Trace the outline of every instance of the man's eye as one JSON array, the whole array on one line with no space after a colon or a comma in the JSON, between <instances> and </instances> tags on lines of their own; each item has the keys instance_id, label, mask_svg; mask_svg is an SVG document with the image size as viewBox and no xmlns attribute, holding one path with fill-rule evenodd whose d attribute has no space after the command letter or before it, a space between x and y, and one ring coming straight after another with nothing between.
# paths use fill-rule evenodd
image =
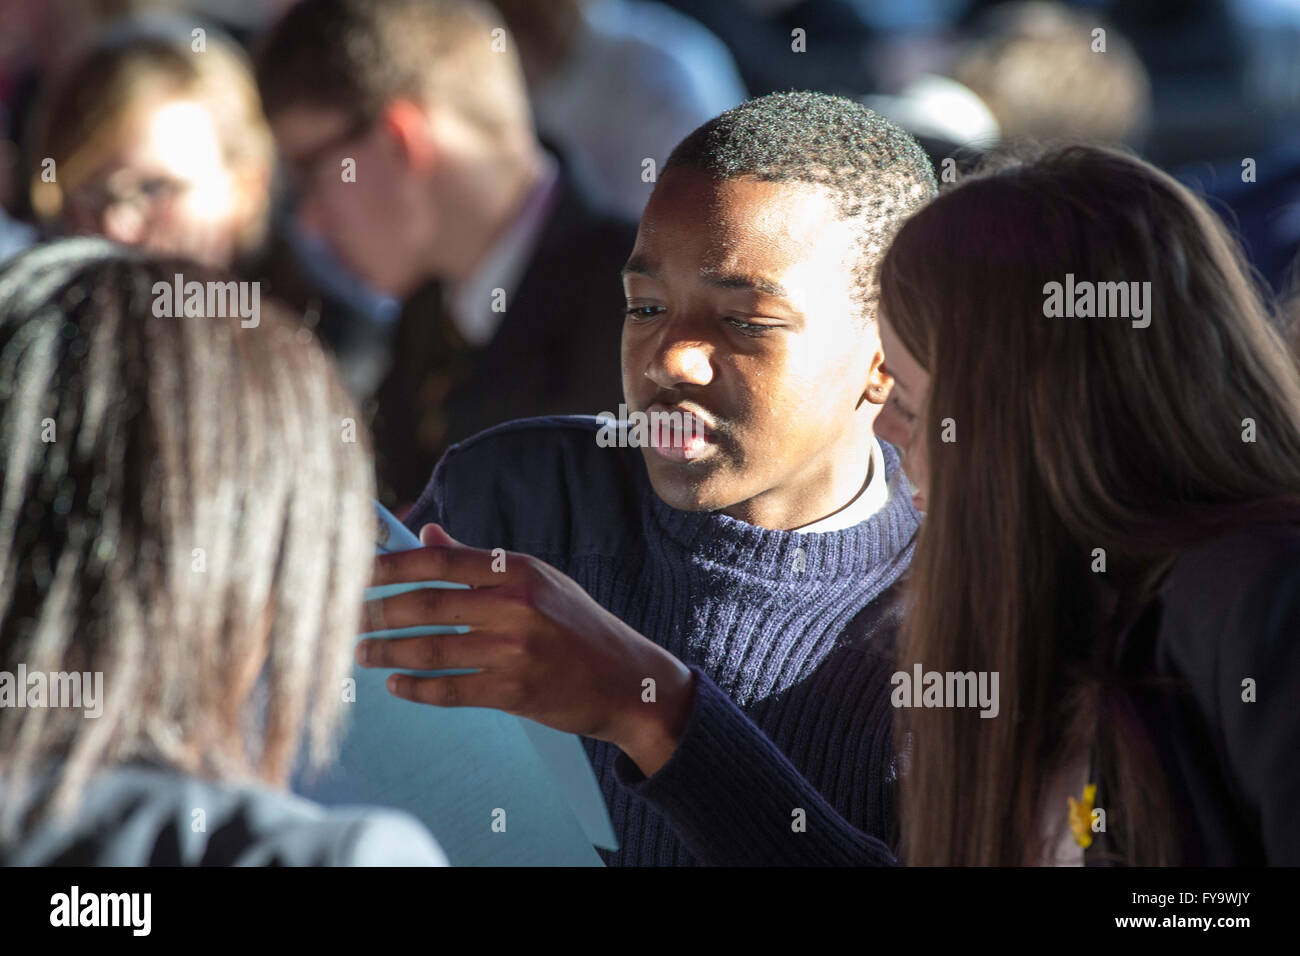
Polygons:
<instances>
[{"instance_id":1,"label":"man's eye","mask_svg":"<svg viewBox=\"0 0 1300 956\"><path fill-rule=\"evenodd\" d=\"M666 310L661 306L630 306L625 309L625 314L630 317L642 319L648 319L653 317Z\"/></svg>"},{"instance_id":2,"label":"man's eye","mask_svg":"<svg viewBox=\"0 0 1300 956\"><path fill-rule=\"evenodd\" d=\"M766 325L761 324L749 323L739 319L727 317L726 321L743 334L750 336L760 336L770 331L771 327Z\"/></svg>"}]
</instances>

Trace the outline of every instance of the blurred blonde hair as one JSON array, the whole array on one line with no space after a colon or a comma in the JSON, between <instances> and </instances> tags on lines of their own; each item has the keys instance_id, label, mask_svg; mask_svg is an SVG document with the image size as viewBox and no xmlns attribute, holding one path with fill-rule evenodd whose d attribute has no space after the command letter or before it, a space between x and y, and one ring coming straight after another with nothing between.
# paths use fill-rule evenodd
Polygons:
<instances>
[{"instance_id":1,"label":"blurred blonde hair","mask_svg":"<svg viewBox=\"0 0 1300 956\"><path fill-rule=\"evenodd\" d=\"M274 161L274 145L249 64L241 50L218 30L204 25L203 52L195 52L194 22L147 15L116 24L99 34L57 70L37 114L29 167L33 171L29 186L32 209L41 220L52 223L63 213L67 195L78 188L108 160L135 112L177 99L195 100L204 106L212 117L224 158L232 171L261 176L269 182ZM245 253L264 240L270 203L250 220L238 244ZM57 182L42 180L42 161L54 159Z\"/></svg>"}]
</instances>

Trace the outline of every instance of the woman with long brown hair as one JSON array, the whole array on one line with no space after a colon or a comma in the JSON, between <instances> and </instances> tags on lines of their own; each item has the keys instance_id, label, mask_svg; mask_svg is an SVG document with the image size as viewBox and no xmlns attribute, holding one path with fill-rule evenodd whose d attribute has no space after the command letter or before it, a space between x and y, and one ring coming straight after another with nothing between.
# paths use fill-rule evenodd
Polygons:
<instances>
[{"instance_id":1,"label":"woman with long brown hair","mask_svg":"<svg viewBox=\"0 0 1300 956\"><path fill-rule=\"evenodd\" d=\"M951 687L951 675L997 675L1000 700L992 718L939 693L896 700L896 740L911 751L901 786L901 858L909 864L1006 865L1050 863L1207 864L1300 863L1300 761L1300 455L1300 377L1230 237L1205 206L1167 175L1121 152L1069 146L973 174L909 220L881 264L882 345L895 386L878 431L904 450L904 463L926 514L911 567L897 669Z\"/></svg>"}]
</instances>

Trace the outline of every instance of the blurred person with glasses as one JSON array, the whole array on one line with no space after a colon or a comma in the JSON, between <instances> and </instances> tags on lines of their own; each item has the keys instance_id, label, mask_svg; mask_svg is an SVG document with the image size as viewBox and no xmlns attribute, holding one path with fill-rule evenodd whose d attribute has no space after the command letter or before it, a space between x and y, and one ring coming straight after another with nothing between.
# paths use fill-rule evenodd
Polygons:
<instances>
[{"instance_id":1,"label":"blurred person with glasses","mask_svg":"<svg viewBox=\"0 0 1300 956\"><path fill-rule=\"evenodd\" d=\"M244 51L217 29L165 16L142 16L115 22L89 39L51 79L42 96L29 140L30 200L35 216L47 234L99 235L155 253L183 258L208 267L234 270L242 279L261 282L261 293L283 300L332 349L352 392L362 398L373 388L382 369L382 335L361 299L322 280L323 269L311 270L274 201L275 146Z\"/></svg>"}]
</instances>

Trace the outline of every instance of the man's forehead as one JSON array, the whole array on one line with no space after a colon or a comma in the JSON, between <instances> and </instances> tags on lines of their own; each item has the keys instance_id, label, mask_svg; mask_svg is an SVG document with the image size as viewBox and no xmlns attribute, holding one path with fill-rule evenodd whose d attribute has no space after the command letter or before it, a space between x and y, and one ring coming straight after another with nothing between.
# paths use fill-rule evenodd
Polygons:
<instances>
[{"instance_id":1,"label":"man's forehead","mask_svg":"<svg viewBox=\"0 0 1300 956\"><path fill-rule=\"evenodd\" d=\"M685 234L704 241L719 258L736 248L796 243L807 244L824 238L836 241L854 231L854 224L845 221L831 191L823 185L796 181L764 181L750 175L720 180L701 171L685 168L667 172L643 214L642 231L649 238L675 243Z\"/></svg>"},{"instance_id":2,"label":"man's forehead","mask_svg":"<svg viewBox=\"0 0 1300 956\"><path fill-rule=\"evenodd\" d=\"M349 125L349 117L343 110L307 106L291 108L276 114L272 120L272 128L281 145L300 145L306 147L343 131Z\"/></svg>"},{"instance_id":3,"label":"man's forehead","mask_svg":"<svg viewBox=\"0 0 1300 956\"><path fill-rule=\"evenodd\" d=\"M761 219L744 224L715 219L696 223L692 228L643 229L623 274L641 275L658 280L670 272L675 280L686 279L723 288L750 288L768 295L785 295L794 274L840 270L856 258L849 246L853 238L830 226L818 229L790 229L783 223L767 223Z\"/></svg>"}]
</instances>

